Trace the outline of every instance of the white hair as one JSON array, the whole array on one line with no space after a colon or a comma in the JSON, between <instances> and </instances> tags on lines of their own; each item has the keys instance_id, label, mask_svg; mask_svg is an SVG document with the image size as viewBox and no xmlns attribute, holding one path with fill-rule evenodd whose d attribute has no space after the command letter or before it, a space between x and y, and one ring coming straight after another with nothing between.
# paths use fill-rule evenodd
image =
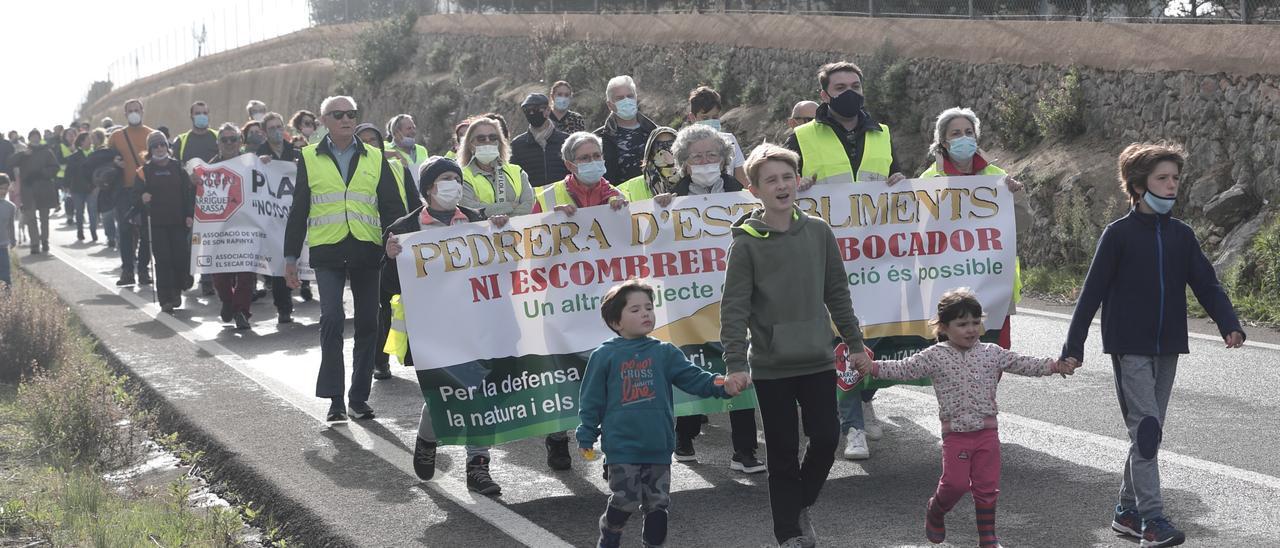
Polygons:
<instances>
[{"instance_id":1,"label":"white hair","mask_svg":"<svg viewBox=\"0 0 1280 548\"><path fill-rule=\"evenodd\" d=\"M330 96L322 101L320 109L320 115L322 116L328 113L327 109L334 101L341 100L347 100L352 106L352 110L358 110L358 106L355 100L349 96Z\"/></svg>"},{"instance_id":2,"label":"white hair","mask_svg":"<svg viewBox=\"0 0 1280 548\"><path fill-rule=\"evenodd\" d=\"M928 151L932 155L945 154L942 144L946 139L945 134L949 125L954 119L963 117L969 120L972 124L974 128L974 134L975 140L981 137L981 125L980 120L974 112L970 108L954 107L942 112L936 119L933 143L929 147Z\"/></svg>"},{"instance_id":3,"label":"white hair","mask_svg":"<svg viewBox=\"0 0 1280 548\"><path fill-rule=\"evenodd\" d=\"M246 111L261 110L266 110L266 104L259 100L253 99L248 102L246 106Z\"/></svg>"},{"instance_id":4,"label":"white hair","mask_svg":"<svg viewBox=\"0 0 1280 548\"><path fill-rule=\"evenodd\" d=\"M594 142L603 154L603 145L600 137L591 132L581 131L572 134L566 138L561 150L562 159L577 164L575 157L577 148L588 142Z\"/></svg>"},{"instance_id":5,"label":"white hair","mask_svg":"<svg viewBox=\"0 0 1280 548\"><path fill-rule=\"evenodd\" d=\"M234 124L230 122L226 122L220 126L217 132L219 136L224 132L231 131L235 136L240 136L241 134L240 128Z\"/></svg>"},{"instance_id":6,"label":"white hair","mask_svg":"<svg viewBox=\"0 0 1280 548\"><path fill-rule=\"evenodd\" d=\"M638 95L636 84L632 77L628 75L622 75L612 78L607 84L605 98L606 102L612 102L612 90L616 88L625 86L629 88L632 93Z\"/></svg>"},{"instance_id":7,"label":"white hair","mask_svg":"<svg viewBox=\"0 0 1280 548\"><path fill-rule=\"evenodd\" d=\"M733 152L729 143L720 133L709 126L701 124L693 124L683 128L677 133L677 137L672 146L672 151L676 161L676 167L682 175L687 175L688 171L685 166L689 161L691 153L690 149L694 143L706 140L711 140L716 144L722 170L728 167L729 163L733 158Z\"/></svg>"}]
</instances>

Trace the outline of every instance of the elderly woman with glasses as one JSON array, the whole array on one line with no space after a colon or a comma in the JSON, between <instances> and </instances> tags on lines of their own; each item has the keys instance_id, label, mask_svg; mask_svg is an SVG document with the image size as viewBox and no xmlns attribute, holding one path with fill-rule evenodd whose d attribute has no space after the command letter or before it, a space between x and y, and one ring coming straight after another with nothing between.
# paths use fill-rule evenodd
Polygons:
<instances>
[{"instance_id":1,"label":"elderly woman with glasses","mask_svg":"<svg viewBox=\"0 0 1280 548\"><path fill-rule=\"evenodd\" d=\"M684 127L678 132L672 146L676 170L680 178L668 192L654 196L655 203L662 207L668 207L674 197L740 191L744 189L735 177L728 173L734 154L733 147L721 134L710 126L695 124ZM749 474L766 471L766 465L756 457L757 446L757 427L754 408L731 410L729 416L733 453L728 466L733 470ZM704 415L677 417L675 460L685 462L696 460L693 441L701 432Z\"/></svg>"},{"instance_id":2,"label":"elderly woman with glasses","mask_svg":"<svg viewBox=\"0 0 1280 548\"><path fill-rule=\"evenodd\" d=\"M459 147L458 162L462 167L463 179L463 190L460 205L483 212L495 226L504 226L509 216L529 214L533 211L535 196L527 175L519 166L509 162L510 145L497 120L481 116L471 119Z\"/></svg>"},{"instance_id":3,"label":"elderly woman with glasses","mask_svg":"<svg viewBox=\"0 0 1280 548\"><path fill-rule=\"evenodd\" d=\"M628 201L619 190L613 187L605 177L606 167L601 137L589 132L576 132L567 137L561 149L565 165L570 172L564 180L540 188L537 197L537 203L534 208L534 213L556 211L571 215L581 208L608 204L614 210L625 207Z\"/></svg>"}]
</instances>

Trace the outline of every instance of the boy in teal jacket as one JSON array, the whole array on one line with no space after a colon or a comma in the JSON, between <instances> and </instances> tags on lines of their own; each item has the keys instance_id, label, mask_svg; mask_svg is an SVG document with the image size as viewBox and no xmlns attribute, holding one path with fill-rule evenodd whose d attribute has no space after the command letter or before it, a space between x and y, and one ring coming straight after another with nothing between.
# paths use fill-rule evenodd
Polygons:
<instances>
[{"instance_id":1,"label":"boy in teal jacket","mask_svg":"<svg viewBox=\"0 0 1280 548\"><path fill-rule=\"evenodd\" d=\"M611 492L606 512L601 517L598 547L620 547L622 531L631 514L638 510L644 511L643 536L644 546L661 546L666 538L670 485L670 465L675 443L672 385L696 396L728 398L738 394L746 386L740 382L724 383L722 377L710 373L691 363L677 347L647 336L654 330L653 300L654 290L639 280L631 279L610 289L601 305L601 313L606 325L619 336L606 341L592 353L587 365L580 395L580 424L576 434L583 457L592 461L595 457L593 447L603 428L604 434L602 444Z\"/></svg>"}]
</instances>

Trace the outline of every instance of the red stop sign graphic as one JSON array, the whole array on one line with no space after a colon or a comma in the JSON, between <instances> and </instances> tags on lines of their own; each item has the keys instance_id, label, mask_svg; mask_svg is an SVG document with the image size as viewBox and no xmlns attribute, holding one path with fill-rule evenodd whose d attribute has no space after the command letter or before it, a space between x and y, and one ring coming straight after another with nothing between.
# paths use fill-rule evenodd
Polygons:
<instances>
[{"instance_id":1,"label":"red stop sign graphic","mask_svg":"<svg viewBox=\"0 0 1280 548\"><path fill-rule=\"evenodd\" d=\"M850 363L850 351L846 343L841 342L835 349L835 364L837 375L837 385L841 390L846 392L851 391L859 384L862 379L861 375ZM864 347L866 354L874 360L874 354L871 349Z\"/></svg>"},{"instance_id":2,"label":"red stop sign graphic","mask_svg":"<svg viewBox=\"0 0 1280 548\"><path fill-rule=\"evenodd\" d=\"M243 204L243 181L239 174L225 167L211 168L207 166L198 166L193 171L193 181L196 186L195 199L196 204L195 217L202 222L219 222L228 220Z\"/></svg>"}]
</instances>

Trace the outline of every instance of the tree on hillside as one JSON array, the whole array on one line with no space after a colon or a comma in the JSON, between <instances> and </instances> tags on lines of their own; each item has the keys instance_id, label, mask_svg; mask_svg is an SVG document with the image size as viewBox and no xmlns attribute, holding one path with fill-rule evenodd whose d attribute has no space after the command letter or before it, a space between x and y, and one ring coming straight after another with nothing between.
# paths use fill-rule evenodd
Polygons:
<instances>
[{"instance_id":1,"label":"tree on hillside","mask_svg":"<svg viewBox=\"0 0 1280 548\"><path fill-rule=\"evenodd\" d=\"M85 97L76 110L74 118L77 120L85 120L84 116L87 115L87 109L97 101L112 91L113 87L113 83L109 81L94 81L90 87Z\"/></svg>"}]
</instances>

